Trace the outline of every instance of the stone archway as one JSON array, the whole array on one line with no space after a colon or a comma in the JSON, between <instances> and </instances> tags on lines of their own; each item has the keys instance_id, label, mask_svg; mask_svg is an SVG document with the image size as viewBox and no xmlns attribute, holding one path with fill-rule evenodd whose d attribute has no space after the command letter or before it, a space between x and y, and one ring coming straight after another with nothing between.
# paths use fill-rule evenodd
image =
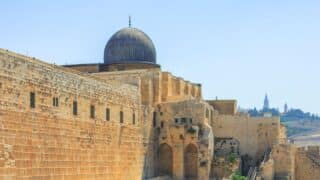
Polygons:
<instances>
[{"instance_id":1,"label":"stone archway","mask_svg":"<svg viewBox=\"0 0 320 180\"><path fill-rule=\"evenodd\" d=\"M172 148L167 144L165 143L160 145L158 153L159 161L159 171L158 171L160 176L163 175L167 175L172 176L173 172L173 155Z\"/></svg>"},{"instance_id":2,"label":"stone archway","mask_svg":"<svg viewBox=\"0 0 320 180\"><path fill-rule=\"evenodd\" d=\"M185 178L188 179L197 179L198 173L198 151L197 147L193 144L189 144L185 149L184 160L184 168Z\"/></svg>"}]
</instances>

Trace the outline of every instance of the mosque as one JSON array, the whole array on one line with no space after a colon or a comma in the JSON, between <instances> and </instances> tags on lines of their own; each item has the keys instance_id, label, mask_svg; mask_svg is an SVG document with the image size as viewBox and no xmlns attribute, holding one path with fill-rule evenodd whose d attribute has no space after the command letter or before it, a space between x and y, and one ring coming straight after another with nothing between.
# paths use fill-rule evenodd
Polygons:
<instances>
[{"instance_id":1,"label":"mosque","mask_svg":"<svg viewBox=\"0 0 320 180\"><path fill-rule=\"evenodd\" d=\"M305 179L313 179L319 176L319 166L316 160L319 154L319 147L298 148L287 142L285 128L280 122L279 117L250 117L247 113L237 112L237 100L207 100L202 97L201 84L191 82L168 72L163 71L157 62L156 48L149 36L129 23L129 27L125 27L113 34L105 46L103 63L65 65L61 66L47 63L36 58L25 56L0 48L0 90L2 94L0 100L0 179L101 179L120 180L128 179L139 180L144 179L171 180L197 179L201 180L231 178L238 172L250 179Z\"/></svg>"}]
</instances>

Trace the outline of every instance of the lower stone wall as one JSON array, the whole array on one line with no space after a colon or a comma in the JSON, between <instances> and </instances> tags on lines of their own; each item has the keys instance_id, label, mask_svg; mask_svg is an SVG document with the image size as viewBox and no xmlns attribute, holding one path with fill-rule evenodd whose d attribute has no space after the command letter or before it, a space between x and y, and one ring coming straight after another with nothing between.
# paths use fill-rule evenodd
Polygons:
<instances>
[{"instance_id":1,"label":"lower stone wall","mask_svg":"<svg viewBox=\"0 0 320 180\"><path fill-rule=\"evenodd\" d=\"M52 116L32 112L22 113L0 110L0 179L6 178L45 179L110 179L114 180L121 179L142 179L144 166L145 152L143 141L143 134L140 126L123 126L118 123L109 123L98 121L81 121L74 119L62 119Z\"/></svg>"},{"instance_id":2,"label":"lower stone wall","mask_svg":"<svg viewBox=\"0 0 320 180\"><path fill-rule=\"evenodd\" d=\"M284 178L295 179L295 161L296 147L292 144L280 144L273 147L272 150L270 157L271 158L274 160L274 175L277 180L277 178L279 179Z\"/></svg>"},{"instance_id":3,"label":"lower stone wall","mask_svg":"<svg viewBox=\"0 0 320 180\"><path fill-rule=\"evenodd\" d=\"M306 150L299 149L298 151L297 149L296 162L296 168L295 166L296 172L295 171L296 176L296 180L302 180L306 179L311 180L318 180L320 176L320 159L319 152L317 156L313 154L305 151Z\"/></svg>"},{"instance_id":4,"label":"lower stone wall","mask_svg":"<svg viewBox=\"0 0 320 180\"><path fill-rule=\"evenodd\" d=\"M280 121L279 117L273 117L269 118L265 117L250 117L245 114L228 115L218 114L214 114L213 119L211 123L215 137L224 138L229 138L231 137L239 141L240 147L240 155L248 155L255 160L262 160L264 154L266 149L271 148L275 144L279 143L280 125Z\"/></svg>"}]
</instances>

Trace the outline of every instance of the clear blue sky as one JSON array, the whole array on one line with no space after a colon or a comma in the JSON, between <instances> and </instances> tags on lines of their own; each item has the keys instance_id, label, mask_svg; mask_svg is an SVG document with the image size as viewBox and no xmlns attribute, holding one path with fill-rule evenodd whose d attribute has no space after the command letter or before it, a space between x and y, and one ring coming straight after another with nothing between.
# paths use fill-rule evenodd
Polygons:
<instances>
[{"instance_id":1,"label":"clear blue sky","mask_svg":"<svg viewBox=\"0 0 320 180\"><path fill-rule=\"evenodd\" d=\"M291 107L298 107L316 113L320 113L320 86L319 82L320 74L320 0L271 0L259 1L255 0L191 1L153 1L149 0L141 1L57 0L53 1L33 0L2 0L0 8L1 25L0 32L0 47L39 58L50 63L63 64L72 64L102 62L104 46L111 35L121 28L128 26L128 15L132 15L132 22L133 26L143 30L152 38L157 50L157 61L165 71L169 71L190 81L202 83L204 98L217 98L237 99L240 106L245 108L254 106L261 108L263 102L264 94L268 93L270 100L270 105L282 109L285 102Z\"/></svg>"}]
</instances>

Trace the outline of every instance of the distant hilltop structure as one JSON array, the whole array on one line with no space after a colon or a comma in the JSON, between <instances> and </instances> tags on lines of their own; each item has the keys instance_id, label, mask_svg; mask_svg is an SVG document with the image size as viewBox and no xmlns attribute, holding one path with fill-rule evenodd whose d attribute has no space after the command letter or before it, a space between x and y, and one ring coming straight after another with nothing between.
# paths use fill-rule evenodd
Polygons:
<instances>
[{"instance_id":1,"label":"distant hilltop structure","mask_svg":"<svg viewBox=\"0 0 320 180\"><path fill-rule=\"evenodd\" d=\"M266 93L265 95L263 107L263 110L268 110L269 108L269 101L268 96Z\"/></svg>"},{"instance_id":2,"label":"distant hilltop structure","mask_svg":"<svg viewBox=\"0 0 320 180\"><path fill-rule=\"evenodd\" d=\"M286 102L284 105L284 109L283 113L285 114L288 113L288 106Z\"/></svg>"},{"instance_id":3,"label":"distant hilltop structure","mask_svg":"<svg viewBox=\"0 0 320 180\"><path fill-rule=\"evenodd\" d=\"M281 120L281 121L285 121L304 120L320 120L320 117L317 115L309 112L305 112L302 110L298 108L291 108L289 109L287 102L284 104L283 108L283 112L279 112L281 111L277 108L270 107L270 103L269 98L267 94L266 93L264 99L263 104L263 108L259 110L260 109L253 108L251 109L247 109L247 112L253 117L266 117L279 116Z\"/></svg>"}]
</instances>

